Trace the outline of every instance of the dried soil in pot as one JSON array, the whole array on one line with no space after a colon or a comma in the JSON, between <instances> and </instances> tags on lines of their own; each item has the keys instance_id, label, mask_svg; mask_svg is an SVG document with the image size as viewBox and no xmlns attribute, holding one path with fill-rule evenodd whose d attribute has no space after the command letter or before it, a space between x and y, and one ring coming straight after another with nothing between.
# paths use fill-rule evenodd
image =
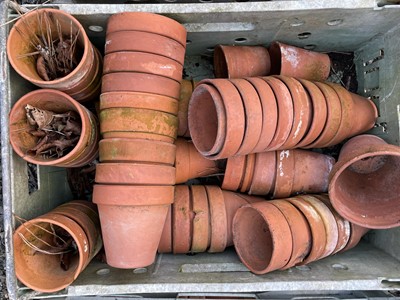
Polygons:
<instances>
[{"instance_id":1,"label":"dried soil in pot","mask_svg":"<svg viewBox=\"0 0 400 300\"><path fill-rule=\"evenodd\" d=\"M264 201L265 202L256 203L251 206L244 206L238 209L233 221L233 236L235 248L238 255L243 264L252 272L256 274L264 274L284 267L290 259L293 245L291 235L290 227L283 214L274 205Z\"/></svg>"}]
</instances>

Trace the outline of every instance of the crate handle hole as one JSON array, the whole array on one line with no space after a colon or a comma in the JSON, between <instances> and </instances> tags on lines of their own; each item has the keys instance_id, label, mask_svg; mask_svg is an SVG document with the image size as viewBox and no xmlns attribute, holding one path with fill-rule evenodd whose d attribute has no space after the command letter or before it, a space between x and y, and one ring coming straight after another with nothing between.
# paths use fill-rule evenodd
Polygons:
<instances>
[{"instance_id":1,"label":"crate handle hole","mask_svg":"<svg viewBox=\"0 0 400 300\"><path fill-rule=\"evenodd\" d=\"M247 38L243 37L238 37L240 38L236 38L235 41L234 39L235 43L243 43L247 42Z\"/></svg>"},{"instance_id":2,"label":"crate handle hole","mask_svg":"<svg viewBox=\"0 0 400 300\"><path fill-rule=\"evenodd\" d=\"M299 39L306 39L310 37L311 35L311 33L309 32L302 32L304 33L299 33L298 36Z\"/></svg>"},{"instance_id":3,"label":"crate handle hole","mask_svg":"<svg viewBox=\"0 0 400 300\"><path fill-rule=\"evenodd\" d=\"M328 27L329 26L335 26L339 25L343 23L343 19L334 19L327 22Z\"/></svg>"},{"instance_id":4,"label":"crate handle hole","mask_svg":"<svg viewBox=\"0 0 400 300\"><path fill-rule=\"evenodd\" d=\"M332 268L335 270L348 270L348 267L346 265L338 263L336 263L332 265Z\"/></svg>"},{"instance_id":5,"label":"crate handle hole","mask_svg":"<svg viewBox=\"0 0 400 300\"><path fill-rule=\"evenodd\" d=\"M91 25L87 28L93 32L102 32L104 29L102 26L96 25Z\"/></svg>"},{"instance_id":6,"label":"crate handle hole","mask_svg":"<svg viewBox=\"0 0 400 300\"><path fill-rule=\"evenodd\" d=\"M97 276L98 275L101 276L108 275L110 273L110 269L106 268L103 268L96 271Z\"/></svg>"}]
</instances>

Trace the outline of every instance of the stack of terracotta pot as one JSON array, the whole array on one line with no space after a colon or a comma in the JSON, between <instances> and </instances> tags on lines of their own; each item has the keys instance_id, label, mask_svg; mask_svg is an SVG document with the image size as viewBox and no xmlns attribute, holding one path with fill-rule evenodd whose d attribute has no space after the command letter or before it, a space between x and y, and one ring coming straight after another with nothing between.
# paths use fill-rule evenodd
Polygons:
<instances>
[{"instance_id":1,"label":"stack of terracotta pot","mask_svg":"<svg viewBox=\"0 0 400 300\"><path fill-rule=\"evenodd\" d=\"M148 266L154 262L157 249L169 207L174 198L175 170L174 166L176 149L174 143L177 136L178 122L177 116L186 40L186 29L174 20L155 14L134 12L117 14L110 17L108 21L106 40L102 92L100 99L100 128L103 139L100 143L100 159L101 163L97 165L93 201L98 204L107 260L108 265L120 268L135 268Z\"/></svg>"},{"instance_id":2,"label":"stack of terracotta pot","mask_svg":"<svg viewBox=\"0 0 400 300\"><path fill-rule=\"evenodd\" d=\"M223 181L222 188L228 190L246 192L255 195L269 195L273 198L284 198L296 193L318 193L327 192L329 176L331 170L335 162L334 158L326 155L304 150L295 149L291 150L273 151L232 157L228 158Z\"/></svg>"},{"instance_id":3,"label":"stack of terracotta pot","mask_svg":"<svg viewBox=\"0 0 400 300\"><path fill-rule=\"evenodd\" d=\"M99 217L96 206L90 202L81 200L76 200L64 204L45 214L29 221L24 222L16 230L13 237L14 245L14 252L15 272L18 279L28 287L40 292L53 292L62 290L73 282L102 248ZM18 217L18 221L24 221Z\"/></svg>"},{"instance_id":4,"label":"stack of terracotta pot","mask_svg":"<svg viewBox=\"0 0 400 300\"><path fill-rule=\"evenodd\" d=\"M368 230L351 223L340 216L332 207L327 195L304 195L291 198L261 202L239 208L233 220L233 236L235 248L242 262L253 272L257 274L264 274L279 269L283 270L298 265L303 265L337 253L346 251L354 247Z\"/></svg>"},{"instance_id":5,"label":"stack of terracotta pot","mask_svg":"<svg viewBox=\"0 0 400 300\"><path fill-rule=\"evenodd\" d=\"M175 199L171 209L168 213L158 250L161 253L168 253L172 252L175 254L184 253L213 252L223 252L227 246L233 246L232 227L232 222L235 214L238 208L246 204L258 202L264 200L261 198L243 196L232 192L222 190L217 186L205 185L177 185L175 189Z\"/></svg>"},{"instance_id":6,"label":"stack of terracotta pot","mask_svg":"<svg viewBox=\"0 0 400 300\"><path fill-rule=\"evenodd\" d=\"M201 81L194 91L189 104L189 127L193 142L201 154L210 159L218 159L258 152L299 148L319 148L335 145L347 138L358 134L372 128L377 117L377 110L374 103L370 100L349 92L337 84L316 82L282 76L273 76L257 78L235 79L209 79Z\"/></svg>"},{"instance_id":7,"label":"stack of terracotta pot","mask_svg":"<svg viewBox=\"0 0 400 300\"><path fill-rule=\"evenodd\" d=\"M197 84L195 81L191 80L182 80L181 84L179 104L178 115L178 136L190 138L190 131L188 125L188 108L190 99L194 89Z\"/></svg>"}]
</instances>

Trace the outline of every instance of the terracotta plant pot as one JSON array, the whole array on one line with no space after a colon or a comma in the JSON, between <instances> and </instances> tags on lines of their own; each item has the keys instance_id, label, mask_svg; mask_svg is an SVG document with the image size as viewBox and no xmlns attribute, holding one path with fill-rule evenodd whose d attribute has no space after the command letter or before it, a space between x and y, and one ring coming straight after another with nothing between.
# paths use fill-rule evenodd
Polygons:
<instances>
[{"instance_id":1,"label":"terracotta plant pot","mask_svg":"<svg viewBox=\"0 0 400 300\"><path fill-rule=\"evenodd\" d=\"M25 15L17 21L11 30L7 42L7 52L10 63L19 75L34 84L40 87L60 90L70 95L76 100L89 100L88 95L95 95L96 89L99 90L100 86L95 84L91 84L101 73L101 61L96 52L97 51L91 43L82 26L74 17L69 14L57 9L46 9L48 8L35 11ZM58 38L57 27L66 36L71 35L71 29L74 34L79 32L76 43L78 52L83 52L77 57L78 61L77 65L68 75L52 80L46 81L38 73L36 66L37 55L33 56L27 56L28 53L36 52L34 36L39 36L44 35L46 39L48 33L54 40ZM51 32L46 31L47 24L50 24Z\"/></svg>"},{"instance_id":2,"label":"terracotta plant pot","mask_svg":"<svg viewBox=\"0 0 400 300\"><path fill-rule=\"evenodd\" d=\"M270 57L267 49L262 46L231 46L217 45L214 50L214 70L216 78L238 78L262 76L269 75L271 64Z\"/></svg>"},{"instance_id":3,"label":"terracotta plant pot","mask_svg":"<svg viewBox=\"0 0 400 300\"><path fill-rule=\"evenodd\" d=\"M184 46L186 45L186 31L185 27L176 21L170 18L160 15L151 13L143 12L125 12L112 15L108 20L107 27L107 33L119 31L134 30L153 33L159 34L168 37L177 41Z\"/></svg>"},{"instance_id":4,"label":"terracotta plant pot","mask_svg":"<svg viewBox=\"0 0 400 300\"><path fill-rule=\"evenodd\" d=\"M237 191L240 188L243 181L244 174L246 167L246 156L233 156L228 159L227 162L223 180L222 185L221 184L222 189L233 191Z\"/></svg>"},{"instance_id":5,"label":"terracotta plant pot","mask_svg":"<svg viewBox=\"0 0 400 300\"><path fill-rule=\"evenodd\" d=\"M158 252L161 253L171 253L172 251L172 225L171 206L170 208L169 206L167 215L164 226L160 240L160 242L158 248Z\"/></svg>"},{"instance_id":6,"label":"terracotta plant pot","mask_svg":"<svg viewBox=\"0 0 400 300\"><path fill-rule=\"evenodd\" d=\"M185 47L178 42L174 40L164 36L152 33L140 31L118 31L114 32L106 32L105 53L106 55L111 53L127 51L150 53L163 56L174 60L183 65L185 56Z\"/></svg>"},{"instance_id":7,"label":"terracotta plant pot","mask_svg":"<svg viewBox=\"0 0 400 300\"><path fill-rule=\"evenodd\" d=\"M25 285L33 290L47 293L59 291L65 288L72 283L85 268L91 260L89 246L89 241L83 228L75 221L63 215L53 213L49 213L42 216L26 222L17 228L13 236L14 244L14 252L15 272L18 279ZM77 250L69 257L68 267L61 267L60 254L49 253L50 250L59 249L54 242L55 235L52 232L52 227L57 230L58 234L62 231L64 235L73 240ZM40 251L32 248L41 249Z\"/></svg>"},{"instance_id":8,"label":"terracotta plant pot","mask_svg":"<svg viewBox=\"0 0 400 300\"><path fill-rule=\"evenodd\" d=\"M104 59L103 75L104 74L119 72L134 72L151 74L163 76L173 79L179 82L182 80L182 76L183 66L176 61L164 56L149 53L121 51L115 53L107 54Z\"/></svg>"},{"instance_id":9,"label":"terracotta plant pot","mask_svg":"<svg viewBox=\"0 0 400 300\"><path fill-rule=\"evenodd\" d=\"M176 173L176 184L184 183L190 179L216 174L220 172L220 170L216 162L216 161L206 159L200 154L194 146L192 142L184 139L178 138L175 144L176 146L176 159L175 163Z\"/></svg>"},{"instance_id":10,"label":"terracotta plant pot","mask_svg":"<svg viewBox=\"0 0 400 300\"><path fill-rule=\"evenodd\" d=\"M100 95L100 110L111 108L132 108L149 109L153 110L172 114L177 116L178 110L178 101L173 98L155 94L150 93L130 92L108 92Z\"/></svg>"},{"instance_id":11,"label":"terracotta plant pot","mask_svg":"<svg viewBox=\"0 0 400 300\"><path fill-rule=\"evenodd\" d=\"M377 106L369 99L365 98L353 93L349 93L353 101L355 108L351 117L353 121L353 125L351 130L351 134L348 136L354 136L362 133L368 130L373 128L376 120L378 116Z\"/></svg>"},{"instance_id":12,"label":"terracotta plant pot","mask_svg":"<svg viewBox=\"0 0 400 300\"><path fill-rule=\"evenodd\" d=\"M172 248L174 254L184 253L188 253L190 251L192 244L192 227L193 213L190 207L190 196L189 187L185 185L177 185L175 188L175 198L174 203L172 206Z\"/></svg>"},{"instance_id":13,"label":"terracotta plant pot","mask_svg":"<svg viewBox=\"0 0 400 300\"><path fill-rule=\"evenodd\" d=\"M96 158L98 150L98 144L99 135L98 124L95 116L88 110L65 93L59 91L46 89L40 89L29 93L25 95L17 101L11 110L9 117L10 139L11 144L15 152L26 161L36 164L43 165L49 165L61 167L78 167L83 166ZM29 154L28 151L36 146L39 138L32 135L29 131L36 130L36 126L30 125L28 122L25 108L28 104L40 109L51 111L57 113L64 113L68 111L73 111L78 114L81 125L81 130L80 137L75 147L67 154L59 158L46 158Z\"/></svg>"},{"instance_id":14,"label":"terracotta plant pot","mask_svg":"<svg viewBox=\"0 0 400 300\"><path fill-rule=\"evenodd\" d=\"M279 209L272 204L265 201L264 202L256 203L251 206L244 206L238 209L233 221L233 236L235 248L238 255L243 264L251 271L256 274L264 274L282 268L287 264L291 257L293 246L289 224L284 216Z\"/></svg>"},{"instance_id":15,"label":"terracotta plant pot","mask_svg":"<svg viewBox=\"0 0 400 300\"><path fill-rule=\"evenodd\" d=\"M105 109L100 112L100 130L101 134L109 133L108 138L111 137L110 133L118 132L147 133L166 136L175 139L177 136L177 126L178 121L176 116L166 113L148 109L128 108L108 108L110 109Z\"/></svg>"},{"instance_id":16,"label":"terracotta plant pot","mask_svg":"<svg viewBox=\"0 0 400 300\"><path fill-rule=\"evenodd\" d=\"M400 225L400 218L398 210L395 208L399 205L400 197L399 199L400 191L397 183L400 178L399 168L400 162L400 149L398 146L390 145L378 137L370 135L361 135L351 139L342 147L337 164L333 168L330 178L329 191L329 196L334 207L340 215L351 222L363 227L380 229L385 228L392 228Z\"/></svg>"},{"instance_id":17,"label":"terracotta plant pot","mask_svg":"<svg viewBox=\"0 0 400 300\"><path fill-rule=\"evenodd\" d=\"M330 57L326 54L310 51L278 42L273 42L268 49L269 51L271 62L271 74L282 75L317 81L324 81L328 78L330 71Z\"/></svg>"},{"instance_id":18,"label":"terracotta plant pot","mask_svg":"<svg viewBox=\"0 0 400 300\"><path fill-rule=\"evenodd\" d=\"M344 252L349 250L353 248L359 243L361 239L370 229L359 226L353 223L350 223L351 228L350 232L350 238L347 244L340 252Z\"/></svg>"},{"instance_id":19,"label":"terracotta plant pot","mask_svg":"<svg viewBox=\"0 0 400 300\"><path fill-rule=\"evenodd\" d=\"M162 76L150 74L143 73L125 72L120 72L116 73L112 73L104 75L102 81L101 93L112 92L135 92L152 93L174 98L179 100L180 84L178 81Z\"/></svg>"},{"instance_id":20,"label":"terracotta plant pot","mask_svg":"<svg viewBox=\"0 0 400 300\"><path fill-rule=\"evenodd\" d=\"M104 163L111 162L137 162L163 164L173 166L175 161L176 148L174 144L164 142L141 139L113 138L104 139L99 142L99 160Z\"/></svg>"},{"instance_id":21,"label":"terracotta plant pot","mask_svg":"<svg viewBox=\"0 0 400 300\"><path fill-rule=\"evenodd\" d=\"M179 103L178 120L178 136L189 137L190 137L190 133L188 123L188 113L189 101L192 95L194 87L194 82L190 80L182 80L181 82L180 95Z\"/></svg>"},{"instance_id":22,"label":"terracotta plant pot","mask_svg":"<svg viewBox=\"0 0 400 300\"><path fill-rule=\"evenodd\" d=\"M207 194L205 186L197 185L191 185L190 188L192 208L193 213L192 230L192 236L191 253L205 252L207 250L211 243L212 234L211 211L210 211L212 203L209 203Z\"/></svg>"},{"instance_id":23,"label":"terracotta plant pot","mask_svg":"<svg viewBox=\"0 0 400 300\"><path fill-rule=\"evenodd\" d=\"M252 181L249 190L249 195L267 195L271 193L275 184L276 174L276 162L277 157L275 151L257 153L255 159L255 163ZM230 158L227 162L229 163Z\"/></svg>"},{"instance_id":24,"label":"terracotta plant pot","mask_svg":"<svg viewBox=\"0 0 400 300\"><path fill-rule=\"evenodd\" d=\"M98 206L102 228L102 233L107 260L107 264L113 267L120 268L135 268L150 266L154 261L169 207L173 200L174 186L127 186L105 185L94 185L93 200Z\"/></svg>"},{"instance_id":25,"label":"terracotta plant pot","mask_svg":"<svg viewBox=\"0 0 400 300\"><path fill-rule=\"evenodd\" d=\"M99 163L96 167L96 171L95 182L103 184L124 184L147 185L175 185L175 168L171 166L156 164L132 163Z\"/></svg>"},{"instance_id":26,"label":"terracotta plant pot","mask_svg":"<svg viewBox=\"0 0 400 300\"><path fill-rule=\"evenodd\" d=\"M253 177L253 175L255 167L255 160L256 154L248 154L246 157L246 169L243 176L243 181L241 185L240 191L243 192L249 190Z\"/></svg>"},{"instance_id":27,"label":"terracotta plant pot","mask_svg":"<svg viewBox=\"0 0 400 300\"><path fill-rule=\"evenodd\" d=\"M272 194L272 198L283 198L288 197L291 195L293 188L295 169L295 158L292 151L288 150L283 150L281 151L276 151L276 172L275 183L274 188Z\"/></svg>"}]
</instances>

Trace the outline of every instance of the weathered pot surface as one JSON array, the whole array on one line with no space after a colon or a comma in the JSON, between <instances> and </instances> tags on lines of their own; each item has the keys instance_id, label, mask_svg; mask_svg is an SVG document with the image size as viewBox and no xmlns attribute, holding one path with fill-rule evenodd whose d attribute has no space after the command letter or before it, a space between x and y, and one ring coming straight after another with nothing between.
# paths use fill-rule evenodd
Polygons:
<instances>
[{"instance_id":1,"label":"weathered pot surface","mask_svg":"<svg viewBox=\"0 0 400 300\"><path fill-rule=\"evenodd\" d=\"M208 252L222 252L225 250L227 243L227 218L224 200L224 196L220 187L216 186L207 185L205 186L208 198L210 214L211 233L210 238L210 244Z\"/></svg>"},{"instance_id":2,"label":"weathered pot surface","mask_svg":"<svg viewBox=\"0 0 400 300\"><path fill-rule=\"evenodd\" d=\"M208 201L207 194L205 187L201 185L191 185L190 187L192 206L192 210L194 215L193 219L192 232L192 239L191 252L195 253L200 252L205 252L209 246L211 241L211 225L209 205Z\"/></svg>"}]
</instances>

